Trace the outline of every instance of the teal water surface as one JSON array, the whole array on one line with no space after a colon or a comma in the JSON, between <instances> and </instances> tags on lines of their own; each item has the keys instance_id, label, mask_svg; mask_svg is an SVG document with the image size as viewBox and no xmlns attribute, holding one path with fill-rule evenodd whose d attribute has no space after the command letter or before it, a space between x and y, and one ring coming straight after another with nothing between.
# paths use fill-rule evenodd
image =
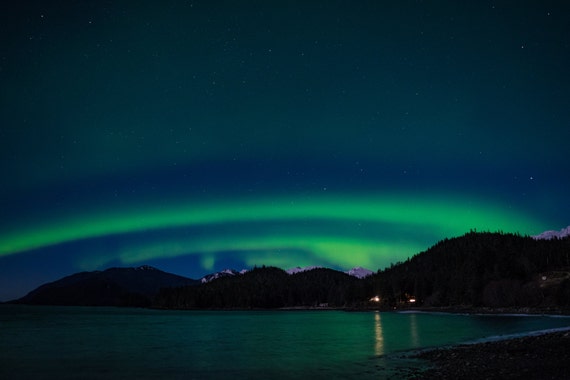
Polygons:
<instances>
[{"instance_id":1,"label":"teal water surface","mask_svg":"<svg viewBox=\"0 0 570 380\"><path fill-rule=\"evenodd\" d=\"M42 378L47 379L97 379L104 378L139 379L172 378L177 379L260 378L385 378L394 366L403 365L396 354L409 350L452 344L505 334L520 334L538 330L570 327L570 318L542 316L475 316L422 313L315 311L175 311L109 308L25 306L1 305L0 310L0 379Z\"/></svg>"}]
</instances>

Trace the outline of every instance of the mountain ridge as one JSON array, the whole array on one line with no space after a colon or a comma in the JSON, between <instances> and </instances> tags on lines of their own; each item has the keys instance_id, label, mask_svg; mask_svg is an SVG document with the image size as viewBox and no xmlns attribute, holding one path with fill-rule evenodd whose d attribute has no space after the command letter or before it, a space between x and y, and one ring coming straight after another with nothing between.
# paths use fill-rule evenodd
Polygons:
<instances>
[{"instance_id":1,"label":"mountain ridge","mask_svg":"<svg viewBox=\"0 0 570 380\"><path fill-rule=\"evenodd\" d=\"M156 300L156 306L162 308L187 309L313 308L323 307L392 310L396 308L424 307L447 308L547 308L570 308L570 238L546 240L513 234L482 232L472 231L462 236L443 240L403 262L399 262L372 275L359 279L342 272L324 268L317 268L290 274L279 268L267 267L257 268L240 276L225 277L198 287L186 287L175 289L163 289Z\"/></svg>"},{"instance_id":2,"label":"mountain ridge","mask_svg":"<svg viewBox=\"0 0 570 380\"><path fill-rule=\"evenodd\" d=\"M203 277L199 280L202 284L211 282L220 278L237 276L242 275L249 271L248 269L243 269L240 271L233 269L228 268L218 272L211 273ZM354 277L361 279L374 274L374 272L362 267L358 266L346 271L342 272ZM292 275L317 269L329 269L334 270L334 269L318 266L314 266L300 267L299 266L285 270L286 274Z\"/></svg>"},{"instance_id":3,"label":"mountain ridge","mask_svg":"<svg viewBox=\"0 0 570 380\"><path fill-rule=\"evenodd\" d=\"M548 230L541 233L532 237L535 239L538 240L548 240L556 238L558 239L562 239L566 237L570 236L570 226L569 226L565 228L564 228L559 231L553 230Z\"/></svg>"},{"instance_id":4,"label":"mountain ridge","mask_svg":"<svg viewBox=\"0 0 570 380\"><path fill-rule=\"evenodd\" d=\"M19 299L12 301L12 303L47 305L111 306L149 306L154 296L163 287L181 286L197 284L196 280L165 272L147 265L124 268L113 267L100 271L85 271L69 275L52 282L49 282L38 287Z\"/></svg>"},{"instance_id":5,"label":"mountain ridge","mask_svg":"<svg viewBox=\"0 0 570 380\"><path fill-rule=\"evenodd\" d=\"M149 266L130 268L110 268L103 271L81 272L44 284L12 303L95 306L136 306L170 308L213 308L288 307L326 305L337 307L377 304L376 306L393 307L414 299L415 304L438 307L464 305L501 307L570 304L570 235L563 238L543 239L511 234L472 231L462 236L443 240L403 262L397 263L376 273L360 267L344 272L327 268L312 267L284 269L265 266L246 271L224 270L196 280L168 273Z\"/></svg>"}]
</instances>

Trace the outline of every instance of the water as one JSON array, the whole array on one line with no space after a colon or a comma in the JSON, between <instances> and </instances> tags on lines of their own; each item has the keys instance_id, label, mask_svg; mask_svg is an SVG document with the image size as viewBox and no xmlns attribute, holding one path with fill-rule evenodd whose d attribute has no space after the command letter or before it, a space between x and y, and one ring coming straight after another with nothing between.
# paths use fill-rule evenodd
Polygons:
<instances>
[{"instance_id":1,"label":"water","mask_svg":"<svg viewBox=\"0 0 570 380\"><path fill-rule=\"evenodd\" d=\"M394 354L416 349L458 343L506 334L519 334L537 330L570 327L570 318L537 316L466 316L445 314L320 311L243 311L221 312L199 311L168 311L136 309L63 307L42 307L2 305L0 309L0 379L84 379L117 378L155 379L161 377L170 379L265 378L387 378L393 369L407 364Z\"/></svg>"}]
</instances>

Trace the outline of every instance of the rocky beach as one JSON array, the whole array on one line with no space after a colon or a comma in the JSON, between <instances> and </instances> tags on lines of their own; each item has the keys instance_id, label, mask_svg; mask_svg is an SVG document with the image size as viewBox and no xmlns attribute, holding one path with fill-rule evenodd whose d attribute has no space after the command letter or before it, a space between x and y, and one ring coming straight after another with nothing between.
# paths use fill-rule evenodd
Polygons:
<instances>
[{"instance_id":1,"label":"rocky beach","mask_svg":"<svg viewBox=\"0 0 570 380\"><path fill-rule=\"evenodd\" d=\"M560 331L511 339L472 344L468 344L425 351L412 355L413 358L428 361L428 368L413 370L404 377L411 379L570 379L570 331Z\"/></svg>"}]
</instances>

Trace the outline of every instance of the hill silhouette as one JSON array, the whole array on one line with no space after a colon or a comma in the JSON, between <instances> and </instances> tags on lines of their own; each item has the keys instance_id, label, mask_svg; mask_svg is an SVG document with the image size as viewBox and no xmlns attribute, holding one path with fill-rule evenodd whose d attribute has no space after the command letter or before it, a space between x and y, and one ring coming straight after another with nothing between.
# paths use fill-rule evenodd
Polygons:
<instances>
[{"instance_id":1,"label":"hill silhouette","mask_svg":"<svg viewBox=\"0 0 570 380\"><path fill-rule=\"evenodd\" d=\"M162 289L155 299L155 306L163 308L246 308L323 307L340 307L349 304L352 300L361 297L357 294L367 283L343 272L325 268L318 268L293 274L289 274L281 269L273 267L262 267L251 270L240 276L220 278L197 287L181 287L174 289Z\"/></svg>"},{"instance_id":2,"label":"hill silhouette","mask_svg":"<svg viewBox=\"0 0 570 380\"><path fill-rule=\"evenodd\" d=\"M393 306L415 299L417 304L428 306L474 306L497 307L537 307L570 306L570 239L539 240L514 234L494 233L485 232L479 233L473 231L458 238L445 239L427 250L416 255L402 263L397 263L373 276L373 288L376 294L380 294L384 303Z\"/></svg>"},{"instance_id":3,"label":"hill silhouette","mask_svg":"<svg viewBox=\"0 0 570 380\"><path fill-rule=\"evenodd\" d=\"M111 268L104 271L82 272L68 276L56 281L42 285L25 296L12 303L44 305L91 306L126 306L147 307L151 305L152 299L162 287L168 287L197 284L198 281L161 271L149 266L142 266L135 268Z\"/></svg>"}]
</instances>

